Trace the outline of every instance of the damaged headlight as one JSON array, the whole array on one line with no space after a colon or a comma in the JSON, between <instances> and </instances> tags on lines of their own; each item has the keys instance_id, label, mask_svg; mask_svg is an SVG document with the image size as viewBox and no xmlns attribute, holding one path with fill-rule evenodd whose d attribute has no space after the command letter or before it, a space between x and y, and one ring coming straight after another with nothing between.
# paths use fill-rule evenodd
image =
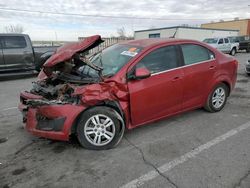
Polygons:
<instances>
[{"instance_id":1,"label":"damaged headlight","mask_svg":"<svg viewBox=\"0 0 250 188\"><path fill-rule=\"evenodd\" d=\"M62 104L60 105L64 104L67 104L67 102L65 102L57 100L51 100L51 101L39 99L30 99L26 101L26 104L30 106L36 107L36 106L51 105Z\"/></svg>"},{"instance_id":2,"label":"damaged headlight","mask_svg":"<svg viewBox=\"0 0 250 188\"><path fill-rule=\"evenodd\" d=\"M53 100L37 99L30 99L26 100L26 104L29 106L35 107L39 106L50 105L56 105L73 104L80 104L80 98L78 96L74 96L74 97L65 98L62 100Z\"/></svg>"}]
</instances>

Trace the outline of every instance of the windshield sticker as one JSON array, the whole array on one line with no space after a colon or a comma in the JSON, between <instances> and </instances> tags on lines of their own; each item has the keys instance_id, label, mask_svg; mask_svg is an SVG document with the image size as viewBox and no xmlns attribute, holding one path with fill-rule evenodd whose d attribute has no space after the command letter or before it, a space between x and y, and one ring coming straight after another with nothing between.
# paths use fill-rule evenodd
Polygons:
<instances>
[{"instance_id":1,"label":"windshield sticker","mask_svg":"<svg viewBox=\"0 0 250 188\"><path fill-rule=\"evenodd\" d=\"M132 52L134 52L138 49L134 47L131 48L127 51Z\"/></svg>"},{"instance_id":2,"label":"windshield sticker","mask_svg":"<svg viewBox=\"0 0 250 188\"><path fill-rule=\"evenodd\" d=\"M120 54L123 55L134 57L136 54L137 56L137 52L132 52L134 51L130 52L132 51L124 51Z\"/></svg>"}]
</instances>

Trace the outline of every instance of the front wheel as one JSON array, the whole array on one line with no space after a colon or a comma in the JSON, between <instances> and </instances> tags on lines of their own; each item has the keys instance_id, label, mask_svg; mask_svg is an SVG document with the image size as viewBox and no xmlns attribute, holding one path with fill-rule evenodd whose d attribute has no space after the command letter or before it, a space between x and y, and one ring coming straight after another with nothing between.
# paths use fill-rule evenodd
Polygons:
<instances>
[{"instance_id":1,"label":"front wheel","mask_svg":"<svg viewBox=\"0 0 250 188\"><path fill-rule=\"evenodd\" d=\"M98 150L109 149L116 146L120 141L123 135L124 131L124 125L123 121L120 116L116 111L111 108L103 106L98 106L100 107L95 107L84 112L80 118L77 125L77 136L79 141L82 146L88 149Z\"/></svg>"},{"instance_id":2,"label":"front wheel","mask_svg":"<svg viewBox=\"0 0 250 188\"><path fill-rule=\"evenodd\" d=\"M230 53L230 55L235 56L236 52L236 50L237 49L233 48Z\"/></svg>"},{"instance_id":3,"label":"front wheel","mask_svg":"<svg viewBox=\"0 0 250 188\"><path fill-rule=\"evenodd\" d=\"M221 110L222 110L226 103L229 91L229 89L224 83L220 83L222 84L217 85L214 89L210 94L207 100L207 102L205 106L205 109L210 112L217 112Z\"/></svg>"}]
</instances>

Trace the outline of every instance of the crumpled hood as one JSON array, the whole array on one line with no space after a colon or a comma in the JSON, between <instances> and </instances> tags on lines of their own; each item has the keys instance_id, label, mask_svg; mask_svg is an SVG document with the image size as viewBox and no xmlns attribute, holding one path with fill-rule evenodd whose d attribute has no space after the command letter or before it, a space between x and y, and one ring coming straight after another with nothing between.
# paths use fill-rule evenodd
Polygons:
<instances>
[{"instance_id":1,"label":"crumpled hood","mask_svg":"<svg viewBox=\"0 0 250 188\"><path fill-rule=\"evenodd\" d=\"M91 49L97 46L103 42L104 42L101 38L101 36L99 35L94 35L92 36L91 36L82 41L66 44L57 49L57 51L47 60L43 66L46 68L50 68L60 63L70 59L71 57L77 53L81 52L82 53Z\"/></svg>"}]
</instances>

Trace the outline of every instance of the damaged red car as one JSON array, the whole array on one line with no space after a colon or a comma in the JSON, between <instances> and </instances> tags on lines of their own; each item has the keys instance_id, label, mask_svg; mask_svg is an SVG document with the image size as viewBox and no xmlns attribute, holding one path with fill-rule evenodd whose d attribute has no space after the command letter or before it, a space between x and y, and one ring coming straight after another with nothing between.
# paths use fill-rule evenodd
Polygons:
<instances>
[{"instance_id":1,"label":"damaged red car","mask_svg":"<svg viewBox=\"0 0 250 188\"><path fill-rule=\"evenodd\" d=\"M34 135L51 139L68 141L72 134L76 135L81 145L89 149L108 149L114 147L121 141L125 129L129 129L190 110L203 107L210 112L218 112L223 108L231 91L235 86L238 62L234 58L224 54L205 44L197 41L176 39L148 39L127 41L107 48L93 55L89 55L89 51L103 42L100 36L94 35L82 41L62 46L48 59L30 91L21 92L19 108L22 111L26 129Z\"/></svg>"}]
</instances>

